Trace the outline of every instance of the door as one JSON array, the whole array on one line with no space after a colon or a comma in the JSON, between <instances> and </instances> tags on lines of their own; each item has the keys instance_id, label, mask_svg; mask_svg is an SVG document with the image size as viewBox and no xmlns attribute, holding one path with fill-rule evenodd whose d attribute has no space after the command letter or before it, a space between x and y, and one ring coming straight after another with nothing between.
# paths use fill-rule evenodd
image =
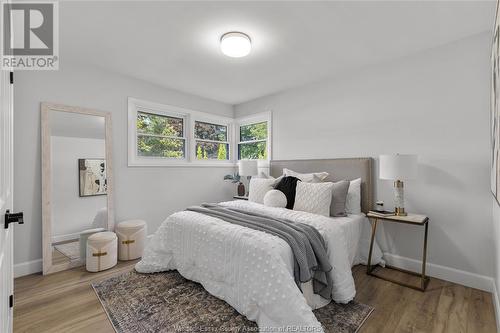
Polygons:
<instances>
[{"instance_id":1,"label":"door","mask_svg":"<svg viewBox=\"0 0 500 333\"><path fill-rule=\"evenodd\" d=\"M5 228L4 221L4 217L7 210L12 210L13 206L13 101L13 86L11 83L11 73L4 70L0 70L0 223L0 328L0 332L12 332L13 318L12 300L13 290L13 226Z\"/></svg>"}]
</instances>

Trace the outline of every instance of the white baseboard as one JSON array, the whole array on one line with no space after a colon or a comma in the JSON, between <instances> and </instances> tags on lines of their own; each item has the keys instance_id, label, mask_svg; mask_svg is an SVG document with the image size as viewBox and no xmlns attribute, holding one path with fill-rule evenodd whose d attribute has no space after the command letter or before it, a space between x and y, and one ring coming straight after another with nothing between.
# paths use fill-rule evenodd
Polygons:
<instances>
[{"instance_id":1,"label":"white baseboard","mask_svg":"<svg viewBox=\"0 0 500 333\"><path fill-rule=\"evenodd\" d=\"M426 274L433 277L470 287L493 293L495 290L495 284L493 278L445 266L435 264L427 262ZM421 270L422 261L409 258L389 253L384 253L384 258L389 265L411 271L420 272Z\"/></svg>"},{"instance_id":2,"label":"white baseboard","mask_svg":"<svg viewBox=\"0 0 500 333\"><path fill-rule=\"evenodd\" d=\"M14 265L14 278L15 278L36 273L42 272L42 259L38 259L36 260L30 261L17 264ZM153 234L147 236L147 241L149 241L153 235Z\"/></svg>"},{"instance_id":3,"label":"white baseboard","mask_svg":"<svg viewBox=\"0 0 500 333\"><path fill-rule=\"evenodd\" d=\"M42 259L38 259L36 260L30 261L17 264L14 265L14 278L15 278L36 273L41 272L42 272Z\"/></svg>"}]
</instances>

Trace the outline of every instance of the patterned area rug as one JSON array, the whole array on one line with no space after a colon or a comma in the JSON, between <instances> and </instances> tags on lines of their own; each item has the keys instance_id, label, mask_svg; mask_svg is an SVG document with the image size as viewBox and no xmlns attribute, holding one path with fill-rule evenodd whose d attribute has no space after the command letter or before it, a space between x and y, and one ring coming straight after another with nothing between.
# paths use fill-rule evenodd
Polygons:
<instances>
[{"instance_id":1,"label":"patterned area rug","mask_svg":"<svg viewBox=\"0 0 500 333\"><path fill-rule=\"evenodd\" d=\"M96 283L92 285L117 333L125 333L132 332L136 333L155 332L170 333L179 332L257 332L258 328L255 322L250 321L225 302L211 295L199 284L185 279L176 271L151 274L141 274L133 271ZM374 309L369 306L354 301L344 305L333 303L314 311L316 316L323 326L326 333L356 333Z\"/></svg>"}]
</instances>

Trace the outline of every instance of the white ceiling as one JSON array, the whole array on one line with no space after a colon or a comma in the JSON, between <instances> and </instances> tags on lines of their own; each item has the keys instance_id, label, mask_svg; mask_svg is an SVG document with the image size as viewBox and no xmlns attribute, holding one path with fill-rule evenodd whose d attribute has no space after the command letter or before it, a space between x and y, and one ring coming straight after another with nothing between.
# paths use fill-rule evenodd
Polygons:
<instances>
[{"instance_id":1,"label":"white ceiling","mask_svg":"<svg viewBox=\"0 0 500 333\"><path fill-rule=\"evenodd\" d=\"M356 68L397 58L491 29L495 10L495 1L406 1L264 2L122 2L62 2L60 6L60 39L61 69L66 61L82 62L186 92L232 104L236 104L335 75ZM219 49L219 39L222 34L234 30L245 32L252 37L253 51L248 57L236 59L223 56Z\"/></svg>"},{"instance_id":2,"label":"white ceiling","mask_svg":"<svg viewBox=\"0 0 500 333\"><path fill-rule=\"evenodd\" d=\"M99 139L105 139L105 117L84 114L56 111L51 110L49 116L50 132L52 137L53 136L86 138Z\"/></svg>"}]
</instances>

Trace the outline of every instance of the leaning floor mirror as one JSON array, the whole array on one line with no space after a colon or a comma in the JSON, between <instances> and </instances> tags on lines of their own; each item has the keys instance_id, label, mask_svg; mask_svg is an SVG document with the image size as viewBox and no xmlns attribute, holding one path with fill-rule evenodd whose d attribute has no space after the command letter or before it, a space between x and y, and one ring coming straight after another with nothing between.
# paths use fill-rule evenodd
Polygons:
<instances>
[{"instance_id":1,"label":"leaning floor mirror","mask_svg":"<svg viewBox=\"0 0 500 333\"><path fill-rule=\"evenodd\" d=\"M85 264L86 248L86 238L93 233L113 229L113 189L111 127L111 117L110 113L95 110L49 103L41 103L42 159L42 213L43 235L43 275L83 265Z\"/></svg>"}]
</instances>

